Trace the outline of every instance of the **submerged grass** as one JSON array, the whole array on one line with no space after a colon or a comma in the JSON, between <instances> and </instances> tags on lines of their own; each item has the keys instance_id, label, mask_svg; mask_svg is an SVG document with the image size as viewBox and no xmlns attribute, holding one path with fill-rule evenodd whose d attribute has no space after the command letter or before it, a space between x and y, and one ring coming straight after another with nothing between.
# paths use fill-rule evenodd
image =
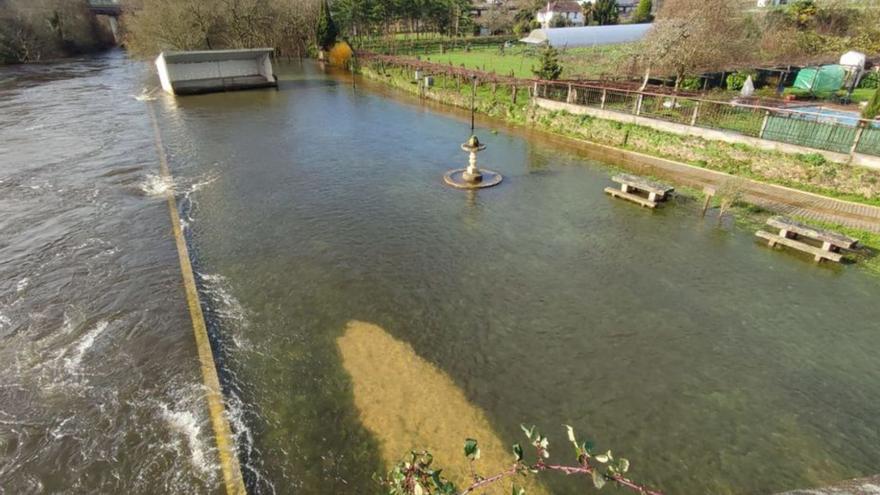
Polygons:
<instances>
[{"instance_id":1,"label":"submerged grass","mask_svg":"<svg viewBox=\"0 0 880 495\"><path fill-rule=\"evenodd\" d=\"M509 87L499 86L493 91L490 85L480 85L476 95L476 111L518 125L529 125L564 136L639 152L737 176L785 186L848 201L880 207L880 172L864 168L827 161L822 154L790 154L759 149L743 144L707 140L696 136L682 136L634 125L536 108L530 105L526 88L521 88L515 102ZM863 249L854 254L861 265L880 276L880 234L833 224L801 219L816 226L837 231L859 239ZM470 108L471 87L440 75L435 75L435 86L426 93L428 98L462 108ZM361 74L417 95L420 89L405 71L395 68L362 67ZM756 206L737 202L731 211L737 223L751 231L760 227L771 213ZM696 199L702 199L702 192L679 187L679 192Z\"/></svg>"}]
</instances>

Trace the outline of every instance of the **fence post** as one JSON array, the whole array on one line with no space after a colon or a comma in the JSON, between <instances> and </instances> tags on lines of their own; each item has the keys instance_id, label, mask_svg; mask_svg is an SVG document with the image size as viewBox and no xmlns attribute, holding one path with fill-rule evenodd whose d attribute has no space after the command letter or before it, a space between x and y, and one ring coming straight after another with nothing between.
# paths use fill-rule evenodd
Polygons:
<instances>
[{"instance_id":1,"label":"fence post","mask_svg":"<svg viewBox=\"0 0 880 495\"><path fill-rule=\"evenodd\" d=\"M512 103L515 104L516 104L517 94L517 88L516 84L513 84L512 89Z\"/></svg>"},{"instance_id":2,"label":"fence post","mask_svg":"<svg viewBox=\"0 0 880 495\"><path fill-rule=\"evenodd\" d=\"M764 138L764 134L769 120L770 112L768 109L765 113L762 123L760 131L758 137L762 139Z\"/></svg>"},{"instance_id":3,"label":"fence post","mask_svg":"<svg viewBox=\"0 0 880 495\"><path fill-rule=\"evenodd\" d=\"M605 109L606 102L607 88L603 88L601 98L600 107L601 109Z\"/></svg>"},{"instance_id":4,"label":"fence post","mask_svg":"<svg viewBox=\"0 0 880 495\"><path fill-rule=\"evenodd\" d=\"M701 106L701 101L697 101L696 103L690 123L691 126L695 126L698 118L698 114Z\"/></svg>"},{"instance_id":5,"label":"fence post","mask_svg":"<svg viewBox=\"0 0 880 495\"><path fill-rule=\"evenodd\" d=\"M533 97L536 98L538 97L538 82L534 82L533 91Z\"/></svg>"},{"instance_id":6,"label":"fence post","mask_svg":"<svg viewBox=\"0 0 880 495\"><path fill-rule=\"evenodd\" d=\"M573 89L572 84L568 83L568 90L566 99L566 103L572 103L573 99Z\"/></svg>"},{"instance_id":7,"label":"fence post","mask_svg":"<svg viewBox=\"0 0 880 495\"><path fill-rule=\"evenodd\" d=\"M859 124L855 135L853 144L850 151L850 155L856 154L858 146L862 137L865 127L867 127L867 123L859 120Z\"/></svg>"},{"instance_id":8,"label":"fence post","mask_svg":"<svg viewBox=\"0 0 880 495\"><path fill-rule=\"evenodd\" d=\"M635 114L636 116L640 115L643 99L643 94L640 93L638 96L636 105Z\"/></svg>"}]
</instances>

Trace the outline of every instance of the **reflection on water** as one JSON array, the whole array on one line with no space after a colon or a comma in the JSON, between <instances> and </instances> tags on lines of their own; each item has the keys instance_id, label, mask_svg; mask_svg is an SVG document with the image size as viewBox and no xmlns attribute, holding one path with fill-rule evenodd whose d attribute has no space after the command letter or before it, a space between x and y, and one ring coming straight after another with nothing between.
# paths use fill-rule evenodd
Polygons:
<instances>
[{"instance_id":1,"label":"reflection on water","mask_svg":"<svg viewBox=\"0 0 880 495\"><path fill-rule=\"evenodd\" d=\"M102 59L0 71L0 362L0 480L13 493L214 493L219 487L195 353L162 191L173 188L178 197L246 475L253 493L372 493L379 490L370 476L423 438L440 452L454 452L463 436L479 436L488 454L521 440L520 423L541 425L555 445L564 445L564 423L633 461L633 477L672 493L765 493L871 473L880 465L880 443L877 280L852 267L827 267L758 246L750 232L726 231L700 218L697 206L675 201L660 211L647 212L603 195L610 170L582 153L536 135L478 130L486 143L485 163L506 176L501 186L470 195L444 187L441 174L464 159L457 145L469 135L465 121L380 95L369 84L326 76L307 64L280 67L281 89L151 100L155 83L147 68L115 54ZM156 182L157 163L145 104L157 105L176 183ZM443 410L437 423L416 423L427 411L399 404L410 394L420 397L431 389L439 395L420 400ZM548 476L541 481L552 494L581 492L584 481ZM394 375L421 369L431 388ZM403 430L384 427L399 419Z\"/></svg>"},{"instance_id":2,"label":"reflection on water","mask_svg":"<svg viewBox=\"0 0 880 495\"><path fill-rule=\"evenodd\" d=\"M351 368L351 356L340 352L350 320L367 321L380 328L389 353L405 345L408 365L423 364L445 378L442 390L460 390L460 403L483 413L486 427L505 446L521 440L520 423L541 425L554 445L565 445L563 423L633 461L633 477L672 493L766 493L870 473L880 464L880 420L876 414L880 372L871 350L880 345L877 280L852 267L827 267L758 246L750 232L720 229L699 215L699 204L674 201L660 211L648 212L603 195L611 170L580 152L534 136L477 129L488 146L484 163L506 176L501 186L469 195L442 185L442 173L464 160L458 144L468 136L468 124L409 102L378 96L369 84L331 78L307 66L281 66L281 90L161 99L162 126L177 178L187 180L210 171L219 178L195 195L190 238L200 272L223 276L224 290L247 312L247 327L238 327L248 346L224 345L224 370L244 405L252 443L248 455L254 492L369 493L379 490L369 476L414 446L394 438L397 455L387 450L393 436L380 409L402 386L384 375L397 358ZM541 478L553 494L582 491L584 480L549 476ZM215 332L228 336L222 323Z\"/></svg>"},{"instance_id":3,"label":"reflection on water","mask_svg":"<svg viewBox=\"0 0 880 495\"><path fill-rule=\"evenodd\" d=\"M344 333L337 341L344 368L351 378L354 401L362 423L378 440L387 470L412 450L429 450L434 456L436 467L442 468L445 475L463 489L472 479L463 452L464 438L476 438L479 442L482 456L476 466L480 475L490 476L510 468L512 461L511 448L501 440L481 410L473 406L450 378L430 363L420 358L409 345L395 339L377 325L352 320L347 325ZM539 486L528 486L528 493L546 493ZM506 486L501 492L508 493Z\"/></svg>"}]
</instances>

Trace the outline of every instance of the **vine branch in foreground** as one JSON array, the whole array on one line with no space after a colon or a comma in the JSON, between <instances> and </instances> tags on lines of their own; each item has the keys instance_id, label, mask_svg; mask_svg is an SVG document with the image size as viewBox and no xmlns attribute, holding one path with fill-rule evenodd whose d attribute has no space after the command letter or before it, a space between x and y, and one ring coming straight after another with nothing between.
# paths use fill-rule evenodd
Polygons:
<instances>
[{"instance_id":1,"label":"vine branch in foreground","mask_svg":"<svg viewBox=\"0 0 880 495\"><path fill-rule=\"evenodd\" d=\"M566 425L568 439L573 445L577 464L572 466L547 463L549 456L549 440L535 431L535 427L520 426L536 452L536 460L531 463L525 462L523 447L518 443L512 446L514 460L510 468L489 477L482 477L476 473L475 462L481 455L476 439L465 439L464 453L468 461L473 482L461 491L450 481L442 475L442 470L432 467L433 457L428 451L413 451L408 459L400 462L385 476L377 479L387 490L387 495L468 495L505 479L548 471L560 472L567 475L584 475L590 477L594 486L599 490L609 482L643 495L664 495L659 492L631 480L625 476L631 463L625 458L615 459L610 450L602 454L594 454L592 442L579 442L572 427ZM525 495L526 490L513 482L512 495Z\"/></svg>"}]
</instances>

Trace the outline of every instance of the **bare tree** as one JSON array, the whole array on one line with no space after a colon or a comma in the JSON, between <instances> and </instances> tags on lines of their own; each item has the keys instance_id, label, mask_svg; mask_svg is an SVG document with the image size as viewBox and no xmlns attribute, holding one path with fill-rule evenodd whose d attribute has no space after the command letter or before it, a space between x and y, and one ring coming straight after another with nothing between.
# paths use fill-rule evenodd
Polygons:
<instances>
[{"instance_id":1,"label":"bare tree","mask_svg":"<svg viewBox=\"0 0 880 495\"><path fill-rule=\"evenodd\" d=\"M722 69L742 55L746 51L745 32L745 24L742 12L736 3L728 0L666 0L644 44L645 50L643 55L650 70L672 75L676 77L676 90L684 76L697 70Z\"/></svg>"}]
</instances>

